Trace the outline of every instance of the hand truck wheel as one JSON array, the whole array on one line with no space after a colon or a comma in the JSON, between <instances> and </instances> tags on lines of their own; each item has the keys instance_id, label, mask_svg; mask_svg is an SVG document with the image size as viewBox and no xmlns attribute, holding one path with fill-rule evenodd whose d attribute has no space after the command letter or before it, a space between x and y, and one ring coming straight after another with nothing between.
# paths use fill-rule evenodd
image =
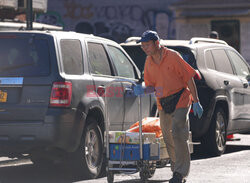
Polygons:
<instances>
[{"instance_id":1,"label":"hand truck wheel","mask_svg":"<svg viewBox=\"0 0 250 183\"><path fill-rule=\"evenodd\" d=\"M110 172L108 172L107 175L107 179L108 183L113 183L114 181L114 173Z\"/></svg>"},{"instance_id":2,"label":"hand truck wheel","mask_svg":"<svg viewBox=\"0 0 250 183\"><path fill-rule=\"evenodd\" d=\"M153 170L149 170L148 174L148 178L152 178L154 176L155 170L156 169L151 169Z\"/></svg>"},{"instance_id":3,"label":"hand truck wheel","mask_svg":"<svg viewBox=\"0 0 250 183\"><path fill-rule=\"evenodd\" d=\"M148 181L149 175L147 171L143 170L144 171L140 171L140 177L142 182L145 183Z\"/></svg>"}]
</instances>

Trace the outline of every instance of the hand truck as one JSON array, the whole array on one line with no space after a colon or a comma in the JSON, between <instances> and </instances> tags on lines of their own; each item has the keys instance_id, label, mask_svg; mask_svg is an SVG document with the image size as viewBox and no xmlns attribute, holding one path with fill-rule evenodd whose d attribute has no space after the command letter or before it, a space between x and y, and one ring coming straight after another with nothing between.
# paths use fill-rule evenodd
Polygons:
<instances>
[{"instance_id":1,"label":"hand truck","mask_svg":"<svg viewBox=\"0 0 250 183\"><path fill-rule=\"evenodd\" d=\"M110 123L109 119L108 108L107 97L105 97L105 125L106 129L105 134L106 155L107 163L106 169L107 173L107 179L108 183L113 183L114 179L114 174L119 173L132 174L138 172L139 172L142 182L147 182L148 178L150 178L154 175L156 168L156 160L144 160L143 157L143 152L142 131L142 112L141 95L139 95L139 100L138 104L139 112L139 151L140 157L139 159L135 161L125 160L125 161L121 159L119 161L115 161L110 159L110 152L109 145L110 147L109 138L109 127ZM110 87L113 84L118 82L121 83L125 83L132 84L132 87L136 85L134 81L122 79L120 79L112 81L105 86L105 89L104 94L106 94L106 88Z\"/></svg>"}]
</instances>

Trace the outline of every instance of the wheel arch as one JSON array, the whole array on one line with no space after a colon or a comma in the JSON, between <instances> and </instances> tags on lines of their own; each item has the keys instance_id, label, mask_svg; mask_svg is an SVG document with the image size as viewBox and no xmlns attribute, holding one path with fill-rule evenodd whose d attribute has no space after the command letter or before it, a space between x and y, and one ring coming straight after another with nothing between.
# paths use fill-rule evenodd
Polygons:
<instances>
[{"instance_id":1,"label":"wheel arch","mask_svg":"<svg viewBox=\"0 0 250 183\"><path fill-rule=\"evenodd\" d=\"M92 123L94 118L94 127L95 125L98 131L99 131L101 143L102 148L100 152L102 153L101 157L105 157L103 153L105 152L104 139L104 132L105 128L104 121L104 112L100 107L96 106L89 109L86 119L85 126L84 124L83 133L85 130L90 125L91 127L91 121ZM104 174L105 166L105 159L102 159L100 165L96 170L99 173L95 175L94 174L90 177L92 178L95 178L100 177ZM83 134L82 135L83 137Z\"/></svg>"},{"instance_id":2,"label":"wheel arch","mask_svg":"<svg viewBox=\"0 0 250 183\"><path fill-rule=\"evenodd\" d=\"M222 108L225 113L226 121L226 125L228 125L229 115L229 107L228 103L226 99L221 100L223 99L219 100L217 100L216 103L215 108L214 106L213 113L211 114L215 114L214 113L216 109L216 108L221 107L222 107ZM212 119L212 116L211 117ZM211 126L211 123L210 124Z\"/></svg>"},{"instance_id":3,"label":"wheel arch","mask_svg":"<svg viewBox=\"0 0 250 183\"><path fill-rule=\"evenodd\" d=\"M227 96L219 96L221 97L216 97L211 104L209 108L211 109L207 111L206 117L203 122L204 123L199 123L202 122L196 119L198 118L192 118L200 128L196 128L195 131L198 137L197 139L201 139L205 136L208 131L210 127L212 122L211 122L215 111L217 107L222 107L226 115L227 121L228 124L229 114L229 110L228 101L226 97ZM202 127L198 125L203 125L203 127Z\"/></svg>"},{"instance_id":4,"label":"wheel arch","mask_svg":"<svg viewBox=\"0 0 250 183\"><path fill-rule=\"evenodd\" d=\"M79 105L78 109L82 111L82 112L86 114L86 118L85 118L82 130L83 133L85 127L86 127L88 122L88 118L91 117L96 119L100 128L104 131L104 113L105 105L103 100L101 100L97 97L87 97L85 96L82 100L80 104Z\"/></svg>"},{"instance_id":5,"label":"wheel arch","mask_svg":"<svg viewBox=\"0 0 250 183\"><path fill-rule=\"evenodd\" d=\"M79 146L83 133L84 129L87 127L89 120L87 119L91 117L95 119L96 119L100 130L103 137L104 127L104 109L103 111L104 106L98 100L87 101L89 102L83 101L80 103L79 104L77 108L78 114L75 120L74 119L75 129L73 135L72 133L71 148L67 151L71 152L75 151Z\"/></svg>"},{"instance_id":6,"label":"wheel arch","mask_svg":"<svg viewBox=\"0 0 250 183\"><path fill-rule=\"evenodd\" d=\"M92 117L92 118L96 119L97 123L97 124L99 127L102 133L103 136L103 134L105 129L104 118L104 111L100 108L96 106L97 107L92 107L88 112L85 125L84 126L85 128L88 124L88 118Z\"/></svg>"},{"instance_id":7,"label":"wheel arch","mask_svg":"<svg viewBox=\"0 0 250 183\"><path fill-rule=\"evenodd\" d=\"M100 177L103 173L105 165L103 157L104 157L102 153L104 148L103 143L103 134L100 126L102 126L103 122L103 116L102 109L97 106L92 106L88 111L83 129L82 128L82 133L80 142L77 149L74 153L73 156L72 165L76 170L76 172L82 174L84 177L89 178L95 178ZM97 150L96 147L100 147ZM94 151L99 153L93 153ZM90 141L89 139L94 138ZM93 134L95 138L92 137ZM87 139L89 140L87 142L86 139ZM90 138L85 138L88 137ZM92 140L95 139L94 141Z\"/></svg>"},{"instance_id":8,"label":"wheel arch","mask_svg":"<svg viewBox=\"0 0 250 183\"><path fill-rule=\"evenodd\" d=\"M209 127L206 133L201 139L201 144L204 150L210 154L214 156L219 156L224 153L226 145L227 128L228 124L229 112L228 104L226 100L218 100L215 105L213 111L211 118ZM217 131L217 125L215 119L216 121L216 116L215 114L220 110L222 110L224 117L224 122L225 128L219 128L222 129L224 129L224 133L220 130ZM225 140L217 140L219 139L218 137L220 137L220 139L224 139ZM223 144L219 143L221 142L225 142ZM224 137L222 138L222 133ZM219 136L217 137L218 134Z\"/></svg>"},{"instance_id":9,"label":"wheel arch","mask_svg":"<svg viewBox=\"0 0 250 183\"><path fill-rule=\"evenodd\" d=\"M209 125L207 125L206 131L208 131L211 125L211 123L214 113L216 110L216 108L221 107L222 107L225 113L227 122L228 124L229 114L229 106L228 101L226 96L217 96L212 104L211 109L209 113L211 115L206 116L209 117L208 121Z\"/></svg>"}]
</instances>

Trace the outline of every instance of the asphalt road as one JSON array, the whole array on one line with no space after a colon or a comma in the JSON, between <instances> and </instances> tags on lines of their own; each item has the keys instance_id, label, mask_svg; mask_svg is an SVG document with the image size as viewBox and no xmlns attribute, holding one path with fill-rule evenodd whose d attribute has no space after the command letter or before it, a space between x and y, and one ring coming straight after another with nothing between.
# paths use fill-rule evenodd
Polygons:
<instances>
[{"instance_id":1,"label":"asphalt road","mask_svg":"<svg viewBox=\"0 0 250 183\"><path fill-rule=\"evenodd\" d=\"M226 153L220 157L212 157L199 153L199 151L192 155L191 170L187 182L191 183L250 183L250 135L238 135L237 133L236 138L241 138L241 141L228 142ZM35 167L29 159L16 159L0 158L0 183L74 183L100 183L107 182L105 177L93 180L84 180L74 177L74 174L69 167L51 167L49 168ZM147 182L154 183L169 182L172 174L169 167L162 168L158 168L152 178ZM115 183L133 183L140 182L139 173L129 175L121 174L115 174Z\"/></svg>"}]
</instances>

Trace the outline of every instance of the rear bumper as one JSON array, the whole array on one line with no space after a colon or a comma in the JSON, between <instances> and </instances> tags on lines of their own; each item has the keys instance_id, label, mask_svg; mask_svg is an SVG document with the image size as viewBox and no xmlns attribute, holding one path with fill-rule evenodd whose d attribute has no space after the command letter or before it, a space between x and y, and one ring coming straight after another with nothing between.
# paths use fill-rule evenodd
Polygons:
<instances>
[{"instance_id":1,"label":"rear bumper","mask_svg":"<svg viewBox=\"0 0 250 183\"><path fill-rule=\"evenodd\" d=\"M82 131L86 116L83 113L73 109L62 109L52 108L48 110L48 111L43 121L0 121L0 154L19 153L24 153L29 151L35 148L44 148L55 147L63 149L67 151L72 151L77 148L78 144L79 144Z\"/></svg>"}]
</instances>

